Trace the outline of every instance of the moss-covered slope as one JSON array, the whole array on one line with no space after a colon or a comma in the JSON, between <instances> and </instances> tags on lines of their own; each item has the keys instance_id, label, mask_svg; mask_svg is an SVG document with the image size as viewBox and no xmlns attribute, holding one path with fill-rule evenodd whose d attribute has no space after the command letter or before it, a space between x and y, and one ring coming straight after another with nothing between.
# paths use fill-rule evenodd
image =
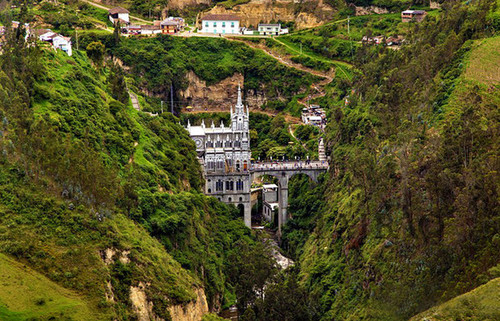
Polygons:
<instances>
[{"instance_id":1,"label":"moss-covered slope","mask_svg":"<svg viewBox=\"0 0 500 321\"><path fill-rule=\"evenodd\" d=\"M115 66L92 66L84 53L75 50L73 57L25 44L19 34L8 33L1 61L0 83L1 139L2 155L0 161L0 251L33 268L61 286L76 292L99 319L127 319L134 316L136 311L130 299L130 288L143 285L147 300L152 302L155 315L169 319L167 307L176 304L184 304L196 299L195 289L203 286L211 306L223 305L223 294L227 292L224 271L227 254L236 240L251 241L250 234L232 209L200 193L199 165L195 157L194 146L187 133L170 114L154 117L135 111L127 99L119 101L112 97L127 97L123 75Z\"/></svg>"}]
</instances>

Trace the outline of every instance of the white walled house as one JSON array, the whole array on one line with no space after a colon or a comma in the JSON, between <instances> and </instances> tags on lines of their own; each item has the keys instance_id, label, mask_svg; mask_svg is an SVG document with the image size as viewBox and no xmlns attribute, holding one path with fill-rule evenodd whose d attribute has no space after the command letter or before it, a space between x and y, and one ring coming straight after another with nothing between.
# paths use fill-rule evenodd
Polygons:
<instances>
[{"instance_id":1,"label":"white walled house","mask_svg":"<svg viewBox=\"0 0 500 321\"><path fill-rule=\"evenodd\" d=\"M258 31L260 35L279 35L288 33L288 29L286 28L281 28L281 24L277 23L279 24L259 24L258 27Z\"/></svg>"},{"instance_id":2,"label":"white walled house","mask_svg":"<svg viewBox=\"0 0 500 321\"><path fill-rule=\"evenodd\" d=\"M202 27L200 32L204 33L223 34L238 34L240 29L240 18L234 15L228 14L208 14L201 19Z\"/></svg>"},{"instance_id":3,"label":"white walled house","mask_svg":"<svg viewBox=\"0 0 500 321\"><path fill-rule=\"evenodd\" d=\"M59 49L63 51L70 56L72 55L72 45L71 38L63 36L54 32L49 29L31 29L29 34L34 37L41 41L50 43L54 49Z\"/></svg>"},{"instance_id":4,"label":"white walled house","mask_svg":"<svg viewBox=\"0 0 500 321\"><path fill-rule=\"evenodd\" d=\"M117 20L118 21L123 24L128 24L130 23L129 12L127 9L120 7L116 7L109 10L108 13L109 20L114 24Z\"/></svg>"},{"instance_id":5,"label":"white walled house","mask_svg":"<svg viewBox=\"0 0 500 321\"><path fill-rule=\"evenodd\" d=\"M72 47L71 38L62 36L60 35L56 35L52 40L53 47L56 49L59 49L65 52L70 56L72 55Z\"/></svg>"}]
</instances>

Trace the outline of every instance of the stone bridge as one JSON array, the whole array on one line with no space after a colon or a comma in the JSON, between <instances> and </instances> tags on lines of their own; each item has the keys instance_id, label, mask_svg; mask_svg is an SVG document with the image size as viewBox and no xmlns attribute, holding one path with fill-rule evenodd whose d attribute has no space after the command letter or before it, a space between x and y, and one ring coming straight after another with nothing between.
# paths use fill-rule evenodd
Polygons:
<instances>
[{"instance_id":1,"label":"stone bridge","mask_svg":"<svg viewBox=\"0 0 500 321\"><path fill-rule=\"evenodd\" d=\"M288 206L288 183L291 177L298 174L304 174L310 177L313 181L317 182L319 174L326 172L328 169L328 162L324 161L312 161L308 162L288 162L272 163L268 162L252 164L250 168L250 178L252 182L259 177L265 175L275 176L278 180L278 199L279 203L278 222L278 235L281 236L281 228L288 218L287 210ZM251 204L243 204L245 208L244 213L244 221L246 226L251 227Z\"/></svg>"}]
</instances>

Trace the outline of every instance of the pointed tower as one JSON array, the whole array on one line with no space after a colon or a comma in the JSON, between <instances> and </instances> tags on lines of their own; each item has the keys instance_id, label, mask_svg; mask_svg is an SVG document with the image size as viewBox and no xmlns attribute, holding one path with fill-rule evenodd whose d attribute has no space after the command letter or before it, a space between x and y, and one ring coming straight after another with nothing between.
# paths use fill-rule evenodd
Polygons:
<instances>
[{"instance_id":1,"label":"pointed tower","mask_svg":"<svg viewBox=\"0 0 500 321\"><path fill-rule=\"evenodd\" d=\"M319 161L323 162L328 160L326 156L325 151L324 141L322 137L321 136L318 146L318 151Z\"/></svg>"},{"instance_id":2,"label":"pointed tower","mask_svg":"<svg viewBox=\"0 0 500 321\"><path fill-rule=\"evenodd\" d=\"M241 88L239 84L238 87L238 95L237 102L235 106L235 110L231 118L232 124L231 128L234 130L239 131L248 130L248 109L246 112L242 100Z\"/></svg>"}]
</instances>

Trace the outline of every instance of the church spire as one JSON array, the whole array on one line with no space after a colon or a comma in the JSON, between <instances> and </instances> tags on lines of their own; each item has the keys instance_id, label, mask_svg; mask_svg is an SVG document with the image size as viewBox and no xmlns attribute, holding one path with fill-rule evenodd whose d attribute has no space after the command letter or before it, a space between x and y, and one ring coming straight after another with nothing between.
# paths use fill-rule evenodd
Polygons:
<instances>
[{"instance_id":1,"label":"church spire","mask_svg":"<svg viewBox=\"0 0 500 321\"><path fill-rule=\"evenodd\" d=\"M240 115L243 114L244 114L244 106L242 102L241 89L240 85L238 83L238 94L237 103L235 107L235 113Z\"/></svg>"},{"instance_id":2,"label":"church spire","mask_svg":"<svg viewBox=\"0 0 500 321\"><path fill-rule=\"evenodd\" d=\"M238 93L237 106L242 106L243 104L242 105L241 89L240 84L238 84Z\"/></svg>"}]
</instances>

